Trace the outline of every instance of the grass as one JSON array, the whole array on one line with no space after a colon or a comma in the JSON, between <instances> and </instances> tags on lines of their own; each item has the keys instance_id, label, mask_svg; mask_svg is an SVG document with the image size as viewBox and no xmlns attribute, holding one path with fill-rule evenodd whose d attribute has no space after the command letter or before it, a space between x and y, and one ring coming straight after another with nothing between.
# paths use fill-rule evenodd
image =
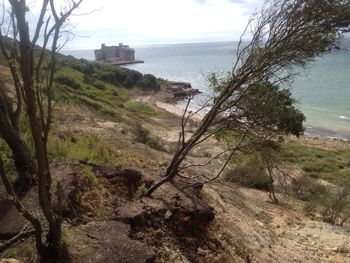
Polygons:
<instances>
[{"instance_id":1,"label":"grass","mask_svg":"<svg viewBox=\"0 0 350 263\"><path fill-rule=\"evenodd\" d=\"M164 115L164 113L163 112L145 104L140 102L135 102L129 101L125 103L124 102L124 107L132 111L137 112L150 117L160 117Z\"/></svg>"},{"instance_id":2,"label":"grass","mask_svg":"<svg viewBox=\"0 0 350 263\"><path fill-rule=\"evenodd\" d=\"M301 168L306 175L315 178L323 179L340 186L346 185L350 185L350 150L331 150L303 145L297 142L291 142L283 145L283 149L281 153L281 160L290 164L294 164Z\"/></svg>"},{"instance_id":3,"label":"grass","mask_svg":"<svg viewBox=\"0 0 350 263\"><path fill-rule=\"evenodd\" d=\"M89 167L85 166L83 169L83 173L88 179L91 186L96 186L98 183L96 175L92 169L93 168Z\"/></svg>"},{"instance_id":4,"label":"grass","mask_svg":"<svg viewBox=\"0 0 350 263\"><path fill-rule=\"evenodd\" d=\"M14 248L10 248L6 250L0 257L1 258L7 259L8 258L15 258L17 255L17 250Z\"/></svg>"},{"instance_id":5,"label":"grass","mask_svg":"<svg viewBox=\"0 0 350 263\"><path fill-rule=\"evenodd\" d=\"M91 163L106 164L111 164L115 163L116 154L109 148L108 144L99 139L98 135L83 135L76 137L61 139L54 135L50 135L48 142L48 147L49 157L51 161L57 161L70 162L83 161Z\"/></svg>"},{"instance_id":6,"label":"grass","mask_svg":"<svg viewBox=\"0 0 350 263\"><path fill-rule=\"evenodd\" d=\"M84 78L83 73L73 69L67 68L63 68L58 75L59 83L56 84L55 93L55 100L56 100L62 103L80 105L84 105L92 109L113 117L120 118L121 112L120 108L122 107L123 103L127 101L129 96L134 93L134 90L129 90L99 81L97 83L100 85L90 85L84 82ZM103 85L103 89L99 88ZM69 83L73 83L70 86Z\"/></svg>"},{"instance_id":7,"label":"grass","mask_svg":"<svg viewBox=\"0 0 350 263\"><path fill-rule=\"evenodd\" d=\"M285 143L282 144L282 149L279 153L279 158L283 163L295 165L301 169L305 175L314 178L322 179L339 186L350 186L350 150L342 149L326 149L318 147L304 145L296 141ZM216 134L215 137L218 141L231 144L237 142L237 133L231 130L225 129ZM235 164L243 163L249 158L250 154L248 153L237 153L235 160Z\"/></svg>"}]
</instances>

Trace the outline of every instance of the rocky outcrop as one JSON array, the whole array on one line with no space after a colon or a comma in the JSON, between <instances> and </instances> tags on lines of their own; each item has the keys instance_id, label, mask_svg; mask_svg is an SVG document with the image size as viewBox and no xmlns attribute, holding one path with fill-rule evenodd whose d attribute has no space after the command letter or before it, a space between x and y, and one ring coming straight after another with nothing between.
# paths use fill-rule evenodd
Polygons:
<instances>
[{"instance_id":1,"label":"rocky outcrop","mask_svg":"<svg viewBox=\"0 0 350 263\"><path fill-rule=\"evenodd\" d=\"M166 81L161 87L162 90L167 93L167 95L166 102L171 103L173 103L184 99L190 96L192 96L202 93L197 89L193 89L190 83L173 81Z\"/></svg>"}]
</instances>

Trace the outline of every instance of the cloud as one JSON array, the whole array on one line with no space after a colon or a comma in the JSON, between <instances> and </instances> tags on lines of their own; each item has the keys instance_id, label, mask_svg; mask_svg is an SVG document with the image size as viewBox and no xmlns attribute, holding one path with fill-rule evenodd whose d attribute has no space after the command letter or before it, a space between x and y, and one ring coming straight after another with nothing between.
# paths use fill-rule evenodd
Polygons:
<instances>
[{"instance_id":1,"label":"cloud","mask_svg":"<svg viewBox=\"0 0 350 263\"><path fill-rule=\"evenodd\" d=\"M69 43L66 49L72 49L97 48L103 41L107 44L115 44L119 42L124 42L130 44L149 44L168 43L212 41L231 40L238 38L244 27L252 10L262 2L262 0L150 0L101 0L97 1L89 0L84 0L81 7L76 13L89 15L78 15L71 17L70 21L74 27L74 31L77 35L73 42ZM92 10L96 10L90 14L89 14ZM37 0L31 0L36 3ZM32 9L35 10L35 5Z\"/></svg>"}]
</instances>

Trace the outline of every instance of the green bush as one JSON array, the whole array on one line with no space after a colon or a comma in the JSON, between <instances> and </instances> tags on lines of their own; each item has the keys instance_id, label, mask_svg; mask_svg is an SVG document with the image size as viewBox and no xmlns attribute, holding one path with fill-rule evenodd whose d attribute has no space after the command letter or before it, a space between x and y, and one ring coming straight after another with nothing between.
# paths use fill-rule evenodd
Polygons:
<instances>
[{"instance_id":1,"label":"green bush","mask_svg":"<svg viewBox=\"0 0 350 263\"><path fill-rule=\"evenodd\" d=\"M94 85L92 86L100 90L105 90L106 88L106 86L104 84L96 82L96 83L91 84Z\"/></svg>"},{"instance_id":2,"label":"green bush","mask_svg":"<svg viewBox=\"0 0 350 263\"><path fill-rule=\"evenodd\" d=\"M84 59L80 59L79 62L77 61L76 60L74 64L71 64L71 68L72 68L76 70L85 74L91 75L92 74L95 72L94 64L93 63L88 61Z\"/></svg>"},{"instance_id":3,"label":"green bush","mask_svg":"<svg viewBox=\"0 0 350 263\"><path fill-rule=\"evenodd\" d=\"M74 89L81 89L81 87L80 83L75 80L74 78L68 76L62 75L60 75L55 78L55 82L66 85Z\"/></svg>"},{"instance_id":4,"label":"green bush","mask_svg":"<svg viewBox=\"0 0 350 263\"><path fill-rule=\"evenodd\" d=\"M95 80L92 76L88 74L84 74L83 77L83 82L87 84L91 84L95 82Z\"/></svg>"},{"instance_id":5,"label":"green bush","mask_svg":"<svg viewBox=\"0 0 350 263\"><path fill-rule=\"evenodd\" d=\"M135 140L139 142L157 150L162 151L164 150L162 146L162 145L159 144L156 139L152 138L149 131L145 128L141 126L143 125L138 124L135 129L134 133L135 137Z\"/></svg>"}]
</instances>

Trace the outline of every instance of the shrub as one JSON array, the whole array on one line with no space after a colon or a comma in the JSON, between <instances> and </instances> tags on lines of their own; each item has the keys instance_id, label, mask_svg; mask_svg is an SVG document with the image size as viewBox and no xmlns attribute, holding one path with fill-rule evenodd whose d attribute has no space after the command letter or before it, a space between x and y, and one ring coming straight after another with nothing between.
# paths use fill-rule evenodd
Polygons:
<instances>
[{"instance_id":1,"label":"shrub","mask_svg":"<svg viewBox=\"0 0 350 263\"><path fill-rule=\"evenodd\" d=\"M87 84L91 84L94 83L95 79L90 75L88 74L84 74L83 77L83 82Z\"/></svg>"},{"instance_id":2,"label":"shrub","mask_svg":"<svg viewBox=\"0 0 350 263\"><path fill-rule=\"evenodd\" d=\"M126 87L130 88L134 86L135 85L135 81L131 78L133 77L129 75L128 74L123 82L123 85Z\"/></svg>"},{"instance_id":3,"label":"shrub","mask_svg":"<svg viewBox=\"0 0 350 263\"><path fill-rule=\"evenodd\" d=\"M132 70L124 68L116 67L109 67L105 66L103 69L99 71L93 76L98 79L117 86L123 86L127 88L138 87L143 89L154 90L158 90L160 87L159 82L156 77L150 74L146 74L144 75L139 72Z\"/></svg>"},{"instance_id":4,"label":"shrub","mask_svg":"<svg viewBox=\"0 0 350 263\"><path fill-rule=\"evenodd\" d=\"M271 185L273 182L266 172L262 164L261 160L256 157L252 158L242 166L238 166L226 172L224 179L231 182L235 182L248 187L257 189L262 190L270 191Z\"/></svg>"},{"instance_id":5,"label":"shrub","mask_svg":"<svg viewBox=\"0 0 350 263\"><path fill-rule=\"evenodd\" d=\"M299 199L303 201L310 201L317 200L321 195L326 193L327 191L326 186L322 184L316 179L310 177L306 175L302 175L300 176L292 179L291 183L291 187L292 195Z\"/></svg>"},{"instance_id":6,"label":"shrub","mask_svg":"<svg viewBox=\"0 0 350 263\"><path fill-rule=\"evenodd\" d=\"M94 67L92 63L86 60L82 59L80 59L79 62L77 62L71 65L71 69L72 68L82 73L90 75L94 73L95 71Z\"/></svg>"},{"instance_id":7,"label":"shrub","mask_svg":"<svg viewBox=\"0 0 350 263\"><path fill-rule=\"evenodd\" d=\"M64 75L60 75L55 78L55 81L61 84L67 85L68 86L74 89L80 89L81 87L81 86L74 78Z\"/></svg>"},{"instance_id":8,"label":"shrub","mask_svg":"<svg viewBox=\"0 0 350 263\"><path fill-rule=\"evenodd\" d=\"M134 134L135 134L135 140L139 142L149 146L154 149L163 151L164 150L162 146L153 138L150 136L150 132L145 128L141 126L143 125L138 124L136 127Z\"/></svg>"},{"instance_id":9,"label":"shrub","mask_svg":"<svg viewBox=\"0 0 350 263\"><path fill-rule=\"evenodd\" d=\"M320 201L321 211L322 216L324 221L341 226L349 220L350 216L350 191L345 188L337 188L337 189L329 191L329 194L325 195Z\"/></svg>"},{"instance_id":10,"label":"shrub","mask_svg":"<svg viewBox=\"0 0 350 263\"><path fill-rule=\"evenodd\" d=\"M106 86L104 84L100 83L96 82L98 83L94 83L92 84L93 86L94 87L100 90L105 90L106 88Z\"/></svg>"},{"instance_id":11,"label":"shrub","mask_svg":"<svg viewBox=\"0 0 350 263\"><path fill-rule=\"evenodd\" d=\"M143 82L141 86L141 87L145 89L159 90L160 86L155 76L154 76L150 74L146 74L145 73Z\"/></svg>"}]
</instances>

